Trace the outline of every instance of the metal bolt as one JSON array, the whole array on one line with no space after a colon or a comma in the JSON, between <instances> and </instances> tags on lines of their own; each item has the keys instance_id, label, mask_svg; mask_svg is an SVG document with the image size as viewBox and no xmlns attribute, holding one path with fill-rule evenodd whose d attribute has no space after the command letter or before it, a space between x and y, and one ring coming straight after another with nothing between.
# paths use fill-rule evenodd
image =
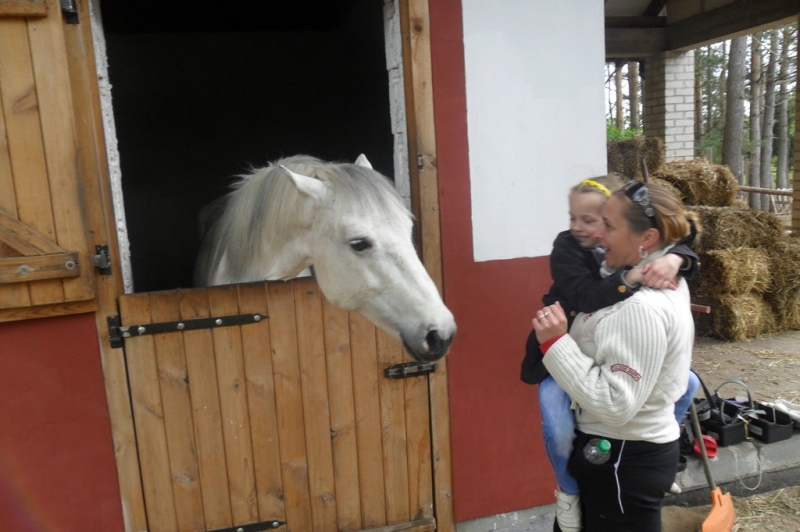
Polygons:
<instances>
[{"instance_id":1,"label":"metal bolt","mask_svg":"<svg viewBox=\"0 0 800 532\"><path fill-rule=\"evenodd\" d=\"M255 314L253 318L255 322L259 322L261 320L261 316L259 314Z\"/></svg>"},{"instance_id":2,"label":"metal bolt","mask_svg":"<svg viewBox=\"0 0 800 532\"><path fill-rule=\"evenodd\" d=\"M217 324L218 326L223 324L223 320L221 319L217 319L215 322L216 326Z\"/></svg>"},{"instance_id":3,"label":"metal bolt","mask_svg":"<svg viewBox=\"0 0 800 532\"><path fill-rule=\"evenodd\" d=\"M76 267L76 263L74 261L70 260L65 263L65 268L69 270L71 270L75 268Z\"/></svg>"},{"instance_id":4,"label":"metal bolt","mask_svg":"<svg viewBox=\"0 0 800 532\"><path fill-rule=\"evenodd\" d=\"M438 207L439 206L436 205L432 206L432 210L435 211L439 210L438 209Z\"/></svg>"},{"instance_id":5,"label":"metal bolt","mask_svg":"<svg viewBox=\"0 0 800 532\"><path fill-rule=\"evenodd\" d=\"M185 324L183 323L178 323L177 325L177 329L179 330L183 330L185 328Z\"/></svg>"},{"instance_id":6,"label":"metal bolt","mask_svg":"<svg viewBox=\"0 0 800 532\"><path fill-rule=\"evenodd\" d=\"M140 335L145 333L146 331L145 327L143 326L139 326L138 328L138 332Z\"/></svg>"},{"instance_id":7,"label":"metal bolt","mask_svg":"<svg viewBox=\"0 0 800 532\"><path fill-rule=\"evenodd\" d=\"M31 269L30 266L24 264L18 267L18 273L22 274L26 274L30 273Z\"/></svg>"},{"instance_id":8,"label":"metal bolt","mask_svg":"<svg viewBox=\"0 0 800 532\"><path fill-rule=\"evenodd\" d=\"M237 527L237 532L244 532L244 528L243 527L239 527L238 529Z\"/></svg>"}]
</instances>

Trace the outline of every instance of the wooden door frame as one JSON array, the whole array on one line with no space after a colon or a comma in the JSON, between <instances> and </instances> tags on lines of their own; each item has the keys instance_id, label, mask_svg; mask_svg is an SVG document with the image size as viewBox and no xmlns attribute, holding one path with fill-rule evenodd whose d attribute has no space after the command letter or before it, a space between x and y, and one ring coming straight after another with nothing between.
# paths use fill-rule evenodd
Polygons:
<instances>
[{"instance_id":1,"label":"wooden door frame","mask_svg":"<svg viewBox=\"0 0 800 532\"><path fill-rule=\"evenodd\" d=\"M92 237L91 245L108 244L110 253L112 275L97 277L98 310L95 314L107 396L124 522L126 532L147 530L143 488L123 349L112 349L107 336L107 317L118 314L118 297L124 293L102 114L89 6L91 0L78 0L80 24L66 26L69 69L76 115L86 119L77 121L77 134L88 221ZM412 176L412 195L418 220L423 262L441 293L443 289L443 278L438 178L434 121L428 0L399 0L402 25L410 165ZM448 382L446 359L442 359L437 370L429 378L435 516L437 531L455 531L452 493L452 477Z\"/></svg>"},{"instance_id":2,"label":"wooden door frame","mask_svg":"<svg viewBox=\"0 0 800 532\"><path fill-rule=\"evenodd\" d=\"M432 82L429 0L399 0L400 8L406 103L406 117L408 128L409 163L413 211L418 221L417 237L421 243L422 261L440 292L444 295L440 209ZM434 501L437 530L451 532L455 530L452 484L452 471L447 362L447 356L440 361L438 369L429 376L429 388L431 407L431 429L434 475Z\"/></svg>"}]
</instances>

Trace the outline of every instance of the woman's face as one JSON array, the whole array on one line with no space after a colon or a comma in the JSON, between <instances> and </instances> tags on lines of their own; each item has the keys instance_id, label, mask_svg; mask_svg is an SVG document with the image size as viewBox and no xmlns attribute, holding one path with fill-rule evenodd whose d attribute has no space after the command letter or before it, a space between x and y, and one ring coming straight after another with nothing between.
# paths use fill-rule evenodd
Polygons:
<instances>
[{"instance_id":1,"label":"woman's face","mask_svg":"<svg viewBox=\"0 0 800 532\"><path fill-rule=\"evenodd\" d=\"M598 242L596 234L602 223L602 214L605 198L602 194L594 192L572 192L569 197L570 232L573 236L583 248L593 248L597 246Z\"/></svg>"},{"instance_id":2,"label":"woman's face","mask_svg":"<svg viewBox=\"0 0 800 532\"><path fill-rule=\"evenodd\" d=\"M628 222L623 216L625 205L625 200L618 196L613 196L606 204L602 216L603 222L597 234L601 246L607 249L605 255L607 265L612 268L617 269L627 266L634 266L641 261L638 250L644 239L644 234L638 235L631 233Z\"/></svg>"}]
</instances>

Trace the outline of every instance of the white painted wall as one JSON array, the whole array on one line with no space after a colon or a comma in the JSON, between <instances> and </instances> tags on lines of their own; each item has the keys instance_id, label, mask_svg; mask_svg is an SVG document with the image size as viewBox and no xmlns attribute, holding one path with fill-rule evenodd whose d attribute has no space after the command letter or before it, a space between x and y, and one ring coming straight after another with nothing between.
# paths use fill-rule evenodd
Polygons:
<instances>
[{"instance_id":1,"label":"white painted wall","mask_svg":"<svg viewBox=\"0 0 800 532\"><path fill-rule=\"evenodd\" d=\"M607 173L604 102L604 27L602 2L582 0L462 0L463 13L474 260L483 261L550 255L553 240L558 232L568 228L567 194L570 187L582 179Z\"/></svg>"}]
</instances>

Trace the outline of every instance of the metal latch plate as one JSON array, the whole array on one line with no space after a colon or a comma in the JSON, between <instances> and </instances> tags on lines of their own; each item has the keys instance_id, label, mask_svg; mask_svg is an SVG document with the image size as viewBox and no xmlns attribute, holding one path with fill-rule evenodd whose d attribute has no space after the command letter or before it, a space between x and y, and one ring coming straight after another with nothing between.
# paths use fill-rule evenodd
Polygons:
<instances>
[{"instance_id":1,"label":"metal latch plate","mask_svg":"<svg viewBox=\"0 0 800 532\"><path fill-rule=\"evenodd\" d=\"M438 366L438 364L434 362L427 363L413 362L407 362L386 367L384 370L384 374L386 378L395 379L399 379L423 375L433 372Z\"/></svg>"},{"instance_id":2,"label":"metal latch plate","mask_svg":"<svg viewBox=\"0 0 800 532\"><path fill-rule=\"evenodd\" d=\"M212 530L207 532L259 532L276 529L285 524L285 522L277 520L270 520L267 521L242 525Z\"/></svg>"}]
</instances>

